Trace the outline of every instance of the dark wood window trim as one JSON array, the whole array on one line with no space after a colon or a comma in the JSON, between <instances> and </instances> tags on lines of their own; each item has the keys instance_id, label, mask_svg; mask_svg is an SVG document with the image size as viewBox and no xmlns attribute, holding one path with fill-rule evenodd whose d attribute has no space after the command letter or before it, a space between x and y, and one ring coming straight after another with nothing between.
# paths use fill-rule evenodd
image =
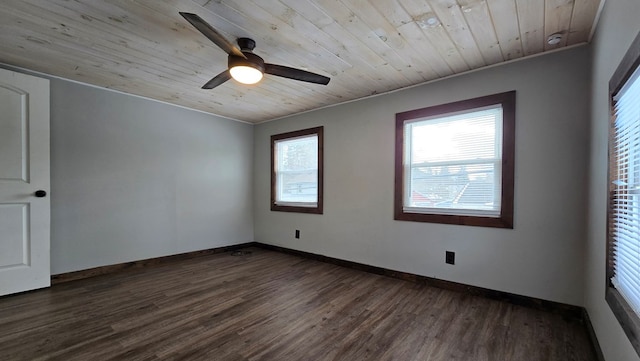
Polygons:
<instances>
[{"instance_id":1,"label":"dark wood window trim","mask_svg":"<svg viewBox=\"0 0 640 361\"><path fill-rule=\"evenodd\" d=\"M607 256L605 298L609 306L632 344L638 355L640 355L640 319L632 309L628 303L613 285L611 279L614 274L613 241L611 229L612 202L611 202L613 195L610 188L607 214ZM621 90L623 86L629 79L636 69L640 67L640 33L639 33L628 50L609 82L610 118L609 150L610 154L613 143L614 102L613 97ZM608 183L610 187L612 183L611 173L613 165L611 157L609 155L609 170Z\"/></svg>"},{"instance_id":2,"label":"dark wood window trim","mask_svg":"<svg viewBox=\"0 0 640 361\"><path fill-rule=\"evenodd\" d=\"M313 128L273 135L271 137L271 211L277 211L304 213L323 214L323 130L322 126ZM276 197L275 146L275 142L292 138L302 137L308 135L317 135L318 141L318 163L317 196L318 198L316 207L311 207L284 205L280 205L276 204Z\"/></svg>"},{"instance_id":3,"label":"dark wood window trim","mask_svg":"<svg viewBox=\"0 0 640 361\"><path fill-rule=\"evenodd\" d=\"M513 228L514 192L515 135L515 103L516 95L515 91L502 93L409 111L396 114L395 155L395 181L394 218L399 220L438 223L505 228ZM412 213L403 211L404 186L404 172L403 168L404 150L404 128L405 122L422 118L475 109L501 103L503 111L502 167L501 214L497 217Z\"/></svg>"}]
</instances>

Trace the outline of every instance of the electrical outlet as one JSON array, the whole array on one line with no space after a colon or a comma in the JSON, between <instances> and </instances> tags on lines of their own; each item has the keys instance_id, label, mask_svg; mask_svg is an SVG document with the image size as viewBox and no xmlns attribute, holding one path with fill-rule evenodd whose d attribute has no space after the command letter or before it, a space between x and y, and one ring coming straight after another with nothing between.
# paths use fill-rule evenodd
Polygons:
<instances>
[{"instance_id":1,"label":"electrical outlet","mask_svg":"<svg viewBox=\"0 0 640 361\"><path fill-rule=\"evenodd\" d=\"M455 263L455 252L451 251L446 251L445 256L445 262L448 264L454 265Z\"/></svg>"},{"instance_id":2,"label":"electrical outlet","mask_svg":"<svg viewBox=\"0 0 640 361\"><path fill-rule=\"evenodd\" d=\"M300 230L295 230L295 238L298 239L300 238Z\"/></svg>"}]
</instances>

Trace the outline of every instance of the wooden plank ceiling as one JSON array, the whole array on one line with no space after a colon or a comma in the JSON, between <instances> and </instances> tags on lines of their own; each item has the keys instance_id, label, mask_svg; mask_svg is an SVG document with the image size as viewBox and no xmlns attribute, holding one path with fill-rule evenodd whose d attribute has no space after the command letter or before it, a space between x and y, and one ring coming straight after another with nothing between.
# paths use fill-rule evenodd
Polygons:
<instances>
[{"instance_id":1,"label":"wooden plank ceiling","mask_svg":"<svg viewBox=\"0 0 640 361\"><path fill-rule=\"evenodd\" d=\"M255 123L389 91L502 62L589 41L601 0L228 0L3 0L0 4L0 62L6 64L159 100L239 120ZM226 69L227 55L180 16L179 11L196 13L234 43L237 37L251 37L258 43L254 52L268 62L302 69L332 77L328 86L306 83L268 75L258 84L249 86L230 81L212 90L199 89L209 79ZM559 44L549 45L546 39L553 33L563 34Z\"/></svg>"}]
</instances>

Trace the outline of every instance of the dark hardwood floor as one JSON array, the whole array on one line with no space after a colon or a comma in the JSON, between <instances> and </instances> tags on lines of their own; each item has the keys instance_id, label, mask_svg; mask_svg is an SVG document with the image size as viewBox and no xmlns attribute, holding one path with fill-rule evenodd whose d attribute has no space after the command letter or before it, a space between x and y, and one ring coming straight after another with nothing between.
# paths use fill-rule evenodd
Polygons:
<instances>
[{"instance_id":1,"label":"dark hardwood floor","mask_svg":"<svg viewBox=\"0 0 640 361\"><path fill-rule=\"evenodd\" d=\"M224 253L60 284L47 289L0 298L0 360L229 360L315 361L320 360L432 360L541 361L596 360L584 327L579 321L566 320L558 315L510 304L426 286L257 248L251 248L252 255L234 256Z\"/></svg>"}]
</instances>

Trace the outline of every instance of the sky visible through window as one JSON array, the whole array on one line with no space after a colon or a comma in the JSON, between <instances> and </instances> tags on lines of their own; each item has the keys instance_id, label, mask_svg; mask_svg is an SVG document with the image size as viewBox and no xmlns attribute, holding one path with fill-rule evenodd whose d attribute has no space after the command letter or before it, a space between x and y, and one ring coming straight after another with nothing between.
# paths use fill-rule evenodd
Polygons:
<instances>
[{"instance_id":1,"label":"sky visible through window","mask_svg":"<svg viewBox=\"0 0 640 361\"><path fill-rule=\"evenodd\" d=\"M495 108L489 110L429 120L420 121L413 125L412 136L413 151L411 156L413 163L463 160L478 158L493 158L496 154L495 137L496 131L496 120L500 120L501 108ZM479 139L483 140L478 144Z\"/></svg>"}]
</instances>

